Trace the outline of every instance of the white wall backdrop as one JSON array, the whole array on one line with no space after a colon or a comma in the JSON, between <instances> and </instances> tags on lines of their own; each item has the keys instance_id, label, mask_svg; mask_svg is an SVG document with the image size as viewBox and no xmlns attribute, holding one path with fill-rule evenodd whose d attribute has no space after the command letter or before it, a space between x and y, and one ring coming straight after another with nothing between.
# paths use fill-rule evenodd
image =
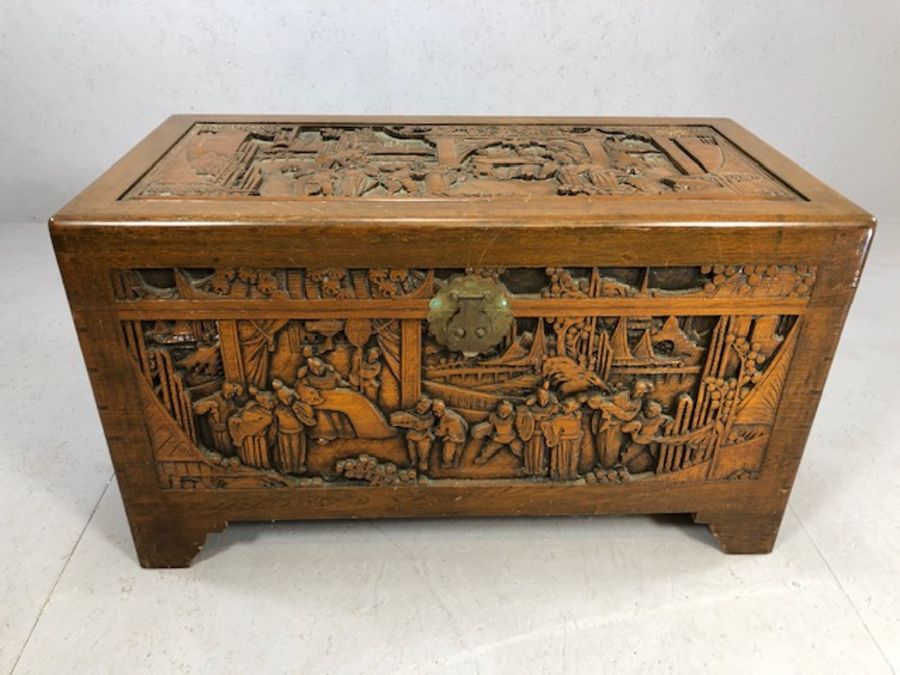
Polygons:
<instances>
[{"instance_id":1,"label":"white wall backdrop","mask_svg":"<svg viewBox=\"0 0 900 675\"><path fill-rule=\"evenodd\" d=\"M172 112L211 112L455 114L710 115L733 117L880 217L900 215L900 0L708 0L581 1L271 0L257 3L221 0L0 1L0 221L42 221Z\"/></svg>"}]
</instances>

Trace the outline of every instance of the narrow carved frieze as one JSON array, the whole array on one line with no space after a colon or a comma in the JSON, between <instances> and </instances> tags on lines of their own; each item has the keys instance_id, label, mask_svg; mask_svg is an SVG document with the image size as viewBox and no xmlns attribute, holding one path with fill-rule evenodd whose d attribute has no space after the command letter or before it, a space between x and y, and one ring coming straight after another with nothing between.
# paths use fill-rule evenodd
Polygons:
<instances>
[{"instance_id":1,"label":"narrow carved frieze","mask_svg":"<svg viewBox=\"0 0 900 675\"><path fill-rule=\"evenodd\" d=\"M816 267L803 265L717 264L711 265L673 267L513 268L447 269L310 269L229 267L216 269L186 268L125 269L112 271L114 291L118 300L293 300L297 301L374 300L427 300L450 278L466 273L475 273L503 283L513 297L550 299L651 298L808 299L815 283Z\"/></svg>"}]
</instances>

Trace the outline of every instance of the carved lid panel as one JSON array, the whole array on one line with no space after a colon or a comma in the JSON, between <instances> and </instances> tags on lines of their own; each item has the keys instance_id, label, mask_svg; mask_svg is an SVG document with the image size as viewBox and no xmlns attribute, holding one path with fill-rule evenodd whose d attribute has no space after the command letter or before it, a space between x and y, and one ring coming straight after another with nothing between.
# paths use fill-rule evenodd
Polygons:
<instances>
[{"instance_id":1,"label":"carved lid panel","mask_svg":"<svg viewBox=\"0 0 900 675\"><path fill-rule=\"evenodd\" d=\"M340 124L196 122L180 138L122 198L126 200L191 198L252 200L258 199L319 200L349 199L569 199L584 197L649 197L726 200L804 200L803 196L711 125L525 124Z\"/></svg>"}]
</instances>

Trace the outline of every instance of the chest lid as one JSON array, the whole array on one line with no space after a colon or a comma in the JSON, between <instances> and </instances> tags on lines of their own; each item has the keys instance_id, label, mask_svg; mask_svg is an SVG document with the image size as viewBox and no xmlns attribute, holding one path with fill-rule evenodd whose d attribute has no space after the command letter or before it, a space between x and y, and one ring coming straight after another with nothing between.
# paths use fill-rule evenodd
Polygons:
<instances>
[{"instance_id":1,"label":"chest lid","mask_svg":"<svg viewBox=\"0 0 900 675\"><path fill-rule=\"evenodd\" d=\"M553 220L593 222L814 221L858 220L867 214L728 119L596 118L334 118L219 116L172 116L54 218L55 223L178 221L275 223L279 222L420 221L524 222Z\"/></svg>"}]
</instances>

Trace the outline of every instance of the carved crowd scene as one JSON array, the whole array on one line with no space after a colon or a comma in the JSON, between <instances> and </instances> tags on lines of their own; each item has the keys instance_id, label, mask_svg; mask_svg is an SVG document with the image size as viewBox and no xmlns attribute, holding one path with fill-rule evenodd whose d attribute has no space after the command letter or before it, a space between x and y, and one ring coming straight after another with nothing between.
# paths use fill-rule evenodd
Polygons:
<instances>
[{"instance_id":1,"label":"carved crowd scene","mask_svg":"<svg viewBox=\"0 0 900 675\"><path fill-rule=\"evenodd\" d=\"M126 270L115 275L119 297L152 310L162 300L223 297L263 301L278 297L296 301L289 318L141 318L122 321L126 344L134 357L138 384L162 483L167 488L327 487L340 485L425 486L444 480L606 483L753 479L759 474L800 326L799 314L670 314L626 315L553 313L563 299L612 297L661 298L684 294L702 301L716 297L808 298L816 270L797 266L734 265L687 268L577 268L468 270L504 281L515 299L517 290L538 298L546 314L515 318L509 332L496 347L474 356L452 351L435 340L423 318L372 318L349 312L346 318L303 317L303 309L322 299L342 297L361 307L373 299L423 299L463 270Z\"/></svg>"},{"instance_id":2,"label":"carved crowd scene","mask_svg":"<svg viewBox=\"0 0 900 675\"><path fill-rule=\"evenodd\" d=\"M701 198L793 200L802 198L710 125L563 126L530 124L508 125L345 125L330 127L300 124L196 123L126 195L125 199L181 197L280 198L447 198L635 195Z\"/></svg>"}]
</instances>

